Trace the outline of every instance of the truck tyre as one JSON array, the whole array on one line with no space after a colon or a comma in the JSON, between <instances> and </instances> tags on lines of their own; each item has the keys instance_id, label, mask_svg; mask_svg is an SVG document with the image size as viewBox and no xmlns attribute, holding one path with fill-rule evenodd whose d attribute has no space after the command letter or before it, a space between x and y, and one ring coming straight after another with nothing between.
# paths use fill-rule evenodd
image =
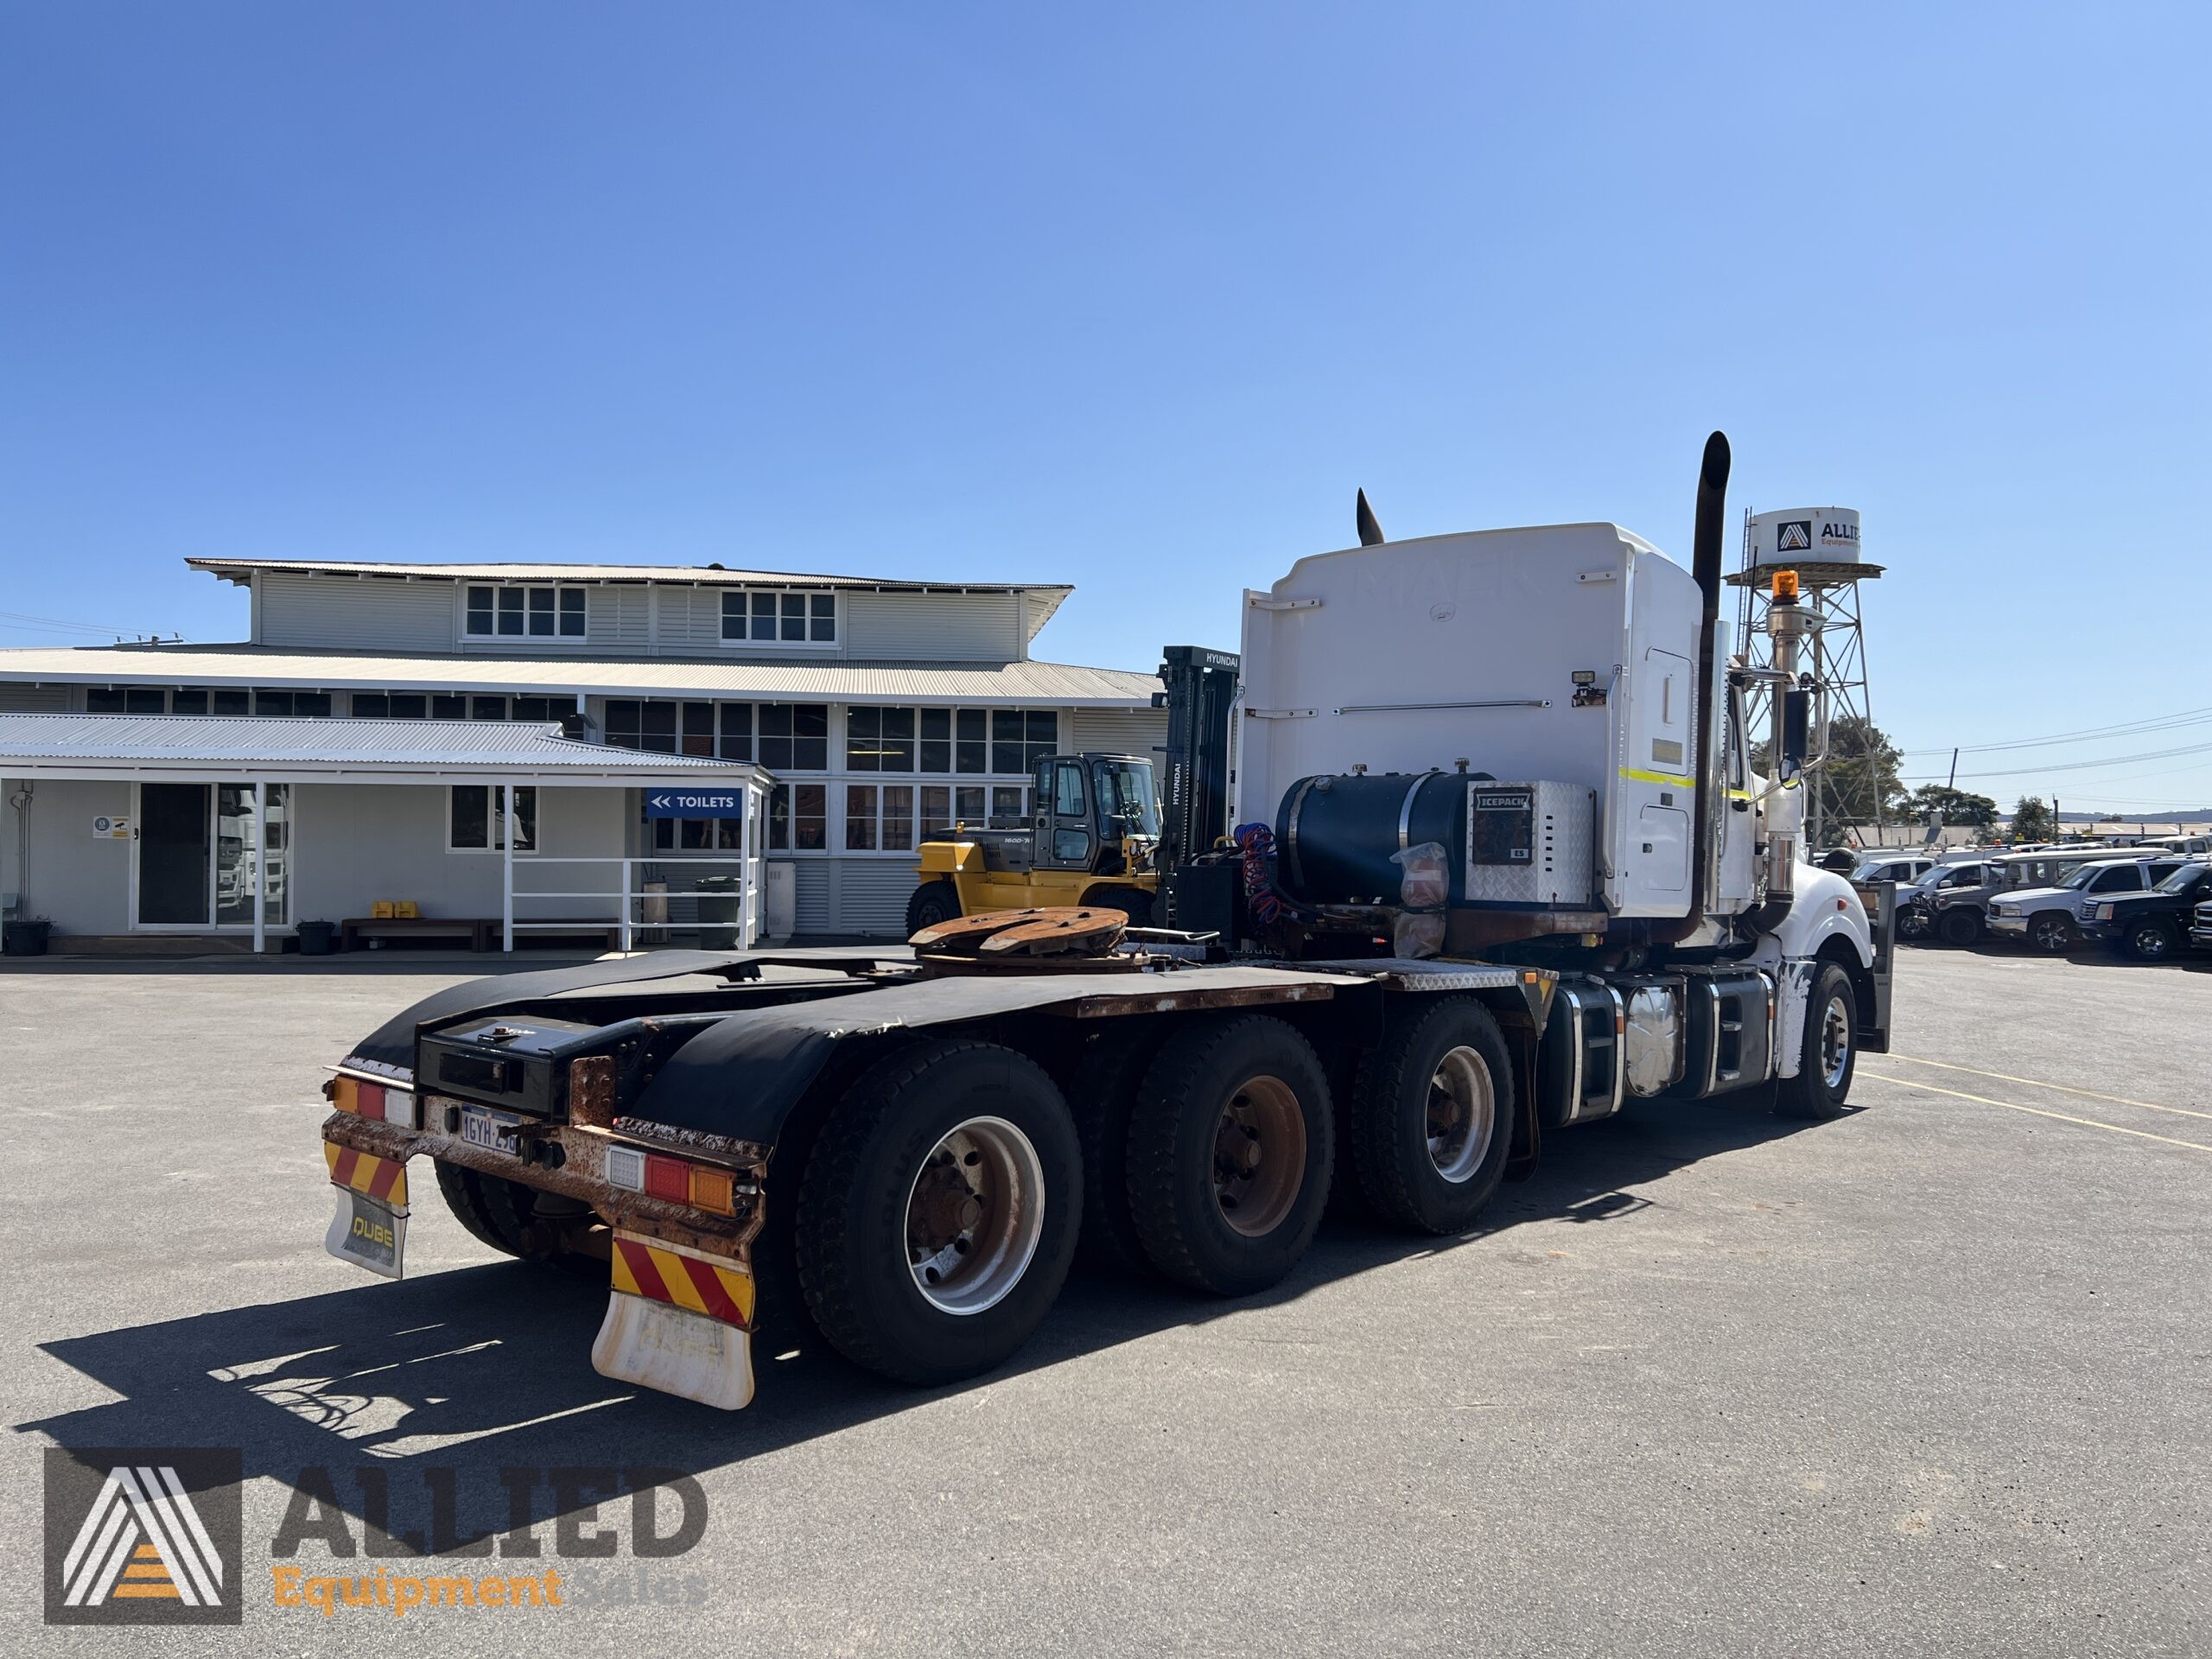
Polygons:
<instances>
[{"instance_id":1,"label":"truck tyre","mask_svg":"<svg viewBox=\"0 0 2212 1659\"><path fill-rule=\"evenodd\" d=\"M1947 944L1963 947L1976 944L1981 936L1983 925L1980 912L1968 907L1960 906L1941 912L1936 925L1937 936Z\"/></svg>"},{"instance_id":2,"label":"truck tyre","mask_svg":"<svg viewBox=\"0 0 2212 1659\"><path fill-rule=\"evenodd\" d=\"M1166 1276L1192 1288L1223 1295L1246 1294L1272 1286L1291 1271L1308 1247L1327 1201L1332 1158L1332 1111L1325 1073L1312 1046L1295 1028L1273 1016L1248 1015L1192 1025L1167 1040L1148 1069L1133 1113L1128 1140L1128 1188L1134 1228L1147 1256Z\"/></svg>"},{"instance_id":3,"label":"truck tyre","mask_svg":"<svg viewBox=\"0 0 2212 1659\"><path fill-rule=\"evenodd\" d=\"M2028 922L2027 937L2031 948L2040 953L2052 955L2063 953L2075 945L2078 932L2069 918L2058 912L2044 912L2036 915Z\"/></svg>"},{"instance_id":4,"label":"truck tyre","mask_svg":"<svg viewBox=\"0 0 2212 1659\"><path fill-rule=\"evenodd\" d=\"M438 1188L449 1210L473 1236L498 1251L520 1259L556 1262L585 1271L599 1258L563 1246L574 1222L592 1219L586 1206L511 1180L441 1160L434 1160Z\"/></svg>"},{"instance_id":5,"label":"truck tyre","mask_svg":"<svg viewBox=\"0 0 2212 1659\"><path fill-rule=\"evenodd\" d=\"M1381 1043L1363 1058L1350 1109L1349 1137L1360 1188L1383 1219L1409 1229L1440 1236L1471 1228L1499 1188L1512 1139L1516 1095L1510 1058L1502 1033L1489 1009L1468 997L1422 995L1398 999Z\"/></svg>"},{"instance_id":6,"label":"truck tyre","mask_svg":"<svg viewBox=\"0 0 2212 1659\"><path fill-rule=\"evenodd\" d=\"M829 1112L799 1185L794 1237L800 1283L812 1318L826 1340L855 1364L903 1382L933 1385L985 1372L1007 1360L1031 1334L1057 1297L1071 1262L1080 1216L1081 1153L1062 1094L1037 1064L1010 1048L969 1039L943 1038L899 1049L862 1074Z\"/></svg>"},{"instance_id":7,"label":"truck tyre","mask_svg":"<svg viewBox=\"0 0 2212 1659\"><path fill-rule=\"evenodd\" d=\"M2139 960L2162 960L2173 954L2177 947L2176 933L2171 925L2161 919L2152 918L2131 924L2125 935L2126 946L2129 953Z\"/></svg>"},{"instance_id":8,"label":"truck tyre","mask_svg":"<svg viewBox=\"0 0 2212 1659\"><path fill-rule=\"evenodd\" d=\"M1856 1067L1856 997L1848 975L1833 962L1822 963L1815 974L1808 999L1797 1076L1777 1082L1774 1110L1780 1116L1806 1120L1829 1120L1841 1114Z\"/></svg>"},{"instance_id":9,"label":"truck tyre","mask_svg":"<svg viewBox=\"0 0 2212 1659\"><path fill-rule=\"evenodd\" d=\"M1150 1262L1137 1235L1130 1208L1128 1182L1129 1128L1139 1089L1160 1045L1160 1034L1152 1020L1129 1020L1096 1022L1108 1027L1081 1047L1065 1089L1081 1146L1084 1184L1083 1216L1077 1251L1078 1264L1099 1272L1150 1271Z\"/></svg>"},{"instance_id":10,"label":"truck tyre","mask_svg":"<svg viewBox=\"0 0 2212 1659\"><path fill-rule=\"evenodd\" d=\"M939 880L923 883L910 895L906 912L906 937L954 918L963 914L957 888L949 881Z\"/></svg>"}]
</instances>

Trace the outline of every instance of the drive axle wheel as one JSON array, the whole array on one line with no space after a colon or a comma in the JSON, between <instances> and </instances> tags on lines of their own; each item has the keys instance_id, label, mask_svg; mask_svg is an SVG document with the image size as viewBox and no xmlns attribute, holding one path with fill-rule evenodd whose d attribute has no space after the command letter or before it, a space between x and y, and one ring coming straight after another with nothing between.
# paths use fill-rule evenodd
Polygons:
<instances>
[{"instance_id":1,"label":"drive axle wheel","mask_svg":"<svg viewBox=\"0 0 2212 1659\"><path fill-rule=\"evenodd\" d=\"M1081 1161L1074 1128L1058 1090L1036 1064L1011 1049L968 1039L936 1039L899 1049L863 1074L830 1111L800 1181L794 1235L800 1282L812 1317L828 1341L854 1363L902 1382L931 1384L973 1375L1000 1364L1027 1338L1055 1299L1071 1264L1080 1211Z\"/></svg>"},{"instance_id":2,"label":"drive axle wheel","mask_svg":"<svg viewBox=\"0 0 2212 1659\"><path fill-rule=\"evenodd\" d=\"M1495 1018L1479 1002L1453 995L1404 999L1381 1041L1363 1060L1351 1106L1351 1143L1361 1188L1378 1212L1401 1225L1436 1235L1461 1231L1472 1225L1500 1185L1512 1137L1515 1096L1510 1059Z\"/></svg>"},{"instance_id":3,"label":"drive axle wheel","mask_svg":"<svg viewBox=\"0 0 2212 1659\"><path fill-rule=\"evenodd\" d=\"M1249 1015L1192 1025L1167 1041L1148 1070L1132 1116L1128 1141L1128 1192L1133 1225L1144 1252L1164 1274L1192 1287L1225 1295L1246 1294L1274 1284L1291 1270L1309 1244L1327 1199L1332 1121L1326 1077L1310 1043L1287 1023L1268 1016Z\"/></svg>"}]
</instances>

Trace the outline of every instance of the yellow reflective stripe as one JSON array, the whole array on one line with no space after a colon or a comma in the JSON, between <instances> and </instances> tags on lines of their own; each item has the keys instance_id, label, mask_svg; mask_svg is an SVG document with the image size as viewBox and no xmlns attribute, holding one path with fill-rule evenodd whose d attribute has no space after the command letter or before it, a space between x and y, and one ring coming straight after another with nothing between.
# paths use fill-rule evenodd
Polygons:
<instances>
[{"instance_id":1,"label":"yellow reflective stripe","mask_svg":"<svg viewBox=\"0 0 2212 1659\"><path fill-rule=\"evenodd\" d=\"M1686 789L1694 788L1692 779L1656 772L1622 767L1619 774L1623 779Z\"/></svg>"},{"instance_id":2,"label":"yellow reflective stripe","mask_svg":"<svg viewBox=\"0 0 2212 1659\"><path fill-rule=\"evenodd\" d=\"M612 1256L612 1289L633 1295L645 1295L645 1292L640 1287L622 1251L614 1250Z\"/></svg>"}]
</instances>

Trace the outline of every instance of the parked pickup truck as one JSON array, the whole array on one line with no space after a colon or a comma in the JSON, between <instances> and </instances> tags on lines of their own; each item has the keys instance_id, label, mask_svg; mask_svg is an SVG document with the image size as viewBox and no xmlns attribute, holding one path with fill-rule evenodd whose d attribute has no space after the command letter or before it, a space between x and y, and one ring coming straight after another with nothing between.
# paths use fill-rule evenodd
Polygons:
<instances>
[{"instance_id":1,"label":"parked pickup truck","mask_svg":"<svg viewBox=\"0 0 2212 1659\"><path fill-rule=\"evenodd\" d=\"M2057 954L2075 946L2082 936L2082 919L2088 907L2101 899L2149 891L2181 868L2185 861L2177 855L2126 856L2082 865L2056 886L2011 892L1995 899L1987 906L1987 928L1995 938L2024 943L2043 954Z\"/></svg>"},{"instance_id":2,"label":"parked pickup truck","mask_svg":"<svg viewBox=\"0 0 2212 1659\"><path fill-rule=\"evenodd\" d=\"M2193 861L2178 868L2152 891L2096 902L2089 907L2083 922L2083 932L2147 961L2164 958L2183 948L2198 904L2212 898L2212 865Z\"/></svg>"}]
</instances>

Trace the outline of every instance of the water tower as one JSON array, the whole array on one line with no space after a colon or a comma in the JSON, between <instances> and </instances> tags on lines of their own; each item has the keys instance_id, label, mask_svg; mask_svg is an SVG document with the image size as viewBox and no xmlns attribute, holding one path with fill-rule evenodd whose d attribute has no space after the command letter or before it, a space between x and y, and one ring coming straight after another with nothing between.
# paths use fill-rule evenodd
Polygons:
<instances>
[{"instance_id":1,"label":"water tower","mask_svg":"<svg viewBox=\"0 0 2212 1659\"><path fill-rule=\"evenodd\" d=\"M1859 514L1854 510L1831 506L1746 513L1742 569L1726 580L1739 588L1737 645L1755 668L1771 667L1773 642L1766 624L1777 574L1794 574L1803 606L1812 613L1808 672L1818 688L1824 690L1830 723L1852 716L1872 724L1859 583L1881 576L1884 569L1861 558ZM1820 848L1823 821L1840 812L1840 793L1827 767L1815 771L1806 809L1805 848ZM1746 730L1753 735L1768 729L1769 684L1759 682L1750 693Z\"/></svg>"}]
</instances>

